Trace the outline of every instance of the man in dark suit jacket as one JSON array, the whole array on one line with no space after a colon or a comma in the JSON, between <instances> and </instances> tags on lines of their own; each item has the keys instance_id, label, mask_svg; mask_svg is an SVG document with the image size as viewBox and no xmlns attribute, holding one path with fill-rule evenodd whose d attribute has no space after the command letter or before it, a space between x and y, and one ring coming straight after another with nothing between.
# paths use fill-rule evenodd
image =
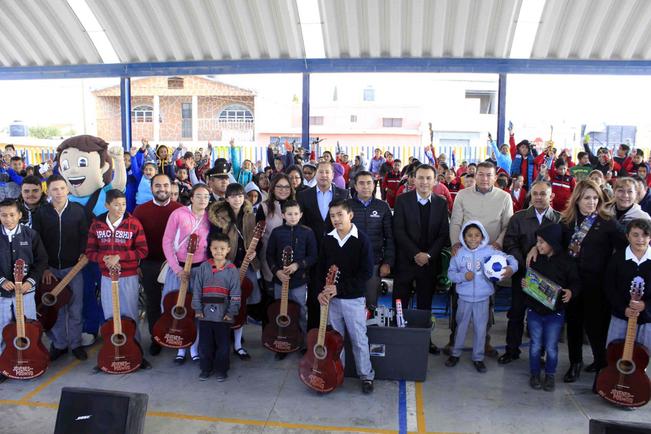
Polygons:
<instances>
[{"instance_id":1,"label":"man in dark suit jacket","mask_svg":"<svg viewBox=\"0 0 651 434\"><path fill-rule=\"evenodd\" d=\"M350 197L348 191L337 187L332 183L334 174L332 164L328 162L319 162L316 173L317 185L297 194L297 198L303 213L301 223L311 228L314 232L318 249L324 236L334 229L328 215L329 204L335 200L344 200ZM319 326L320 309L317 297L325 282L318 282L315 271L311 269L311 276L308 288L307 306L308 310L308 330Z\"/></svg>"},{"instance_id":2,"label":"man in dark suit jacket","mask_svg":"<svg viewBox=\"0 0 651 434\"><path fill-rule=\"evenodd\" d=\"M393 299L401 299L404 307L408 307L414 282L418 309L431 310L432 300L436 275L438 274L440 253L443 248L449 245L449 224L447 201L431 192L436 180L436 173L433 167L428 165L421 165L416 170L416 189L398 196L394 207L393 230L396 243L396 268L393 291ZM431 344L431 352L437 352L436 347Z\"/></svg>"}]
</instances>

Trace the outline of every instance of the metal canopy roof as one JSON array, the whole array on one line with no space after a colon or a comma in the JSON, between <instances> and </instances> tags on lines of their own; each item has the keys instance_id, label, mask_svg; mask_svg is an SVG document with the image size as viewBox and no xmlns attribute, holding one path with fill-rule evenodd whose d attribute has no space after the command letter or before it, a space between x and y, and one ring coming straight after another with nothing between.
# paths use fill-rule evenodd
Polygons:
<instances>
[{"instance_id":1,"label":"metal canopy roof","mask_svg":"<svg viewBox=\"0 0 651 434\"><path fill-rule=\"evenodd\" d=\"M391 58L398 59L508 59L514 44L520 14L527 2L545 2L531 49L531 59L588 60L651 60L651 0L137 0L85 0L114 51L120 63L190 62L256 60L305 59L307 50L299 11L303 2L313 2L317 5L326 60ZM92 33L69 3L83 0L0 0L0 66L8 68L102 64L102 53L93 42Z\"/></svg>"}]
</instances>

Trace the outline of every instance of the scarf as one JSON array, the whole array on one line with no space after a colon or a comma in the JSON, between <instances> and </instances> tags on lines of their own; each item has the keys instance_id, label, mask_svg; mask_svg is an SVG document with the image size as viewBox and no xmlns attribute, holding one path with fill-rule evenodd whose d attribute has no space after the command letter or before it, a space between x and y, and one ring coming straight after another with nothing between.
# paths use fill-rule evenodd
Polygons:
<instances>
[{"instance_id":1,"label":"scarf","mask_svg":"<svg viewBox=\"0 0 651 434\"><path fill-rule=\"evenodd\" d=\"M575 224L574 232L571 238L570 243L568 248L568 252L570 256L575 258L579 256L581 249L581 245L585 237L591 228L597 217L597 213L594 213L584 218L580 225Z\"/></svg>"}]
</instances>

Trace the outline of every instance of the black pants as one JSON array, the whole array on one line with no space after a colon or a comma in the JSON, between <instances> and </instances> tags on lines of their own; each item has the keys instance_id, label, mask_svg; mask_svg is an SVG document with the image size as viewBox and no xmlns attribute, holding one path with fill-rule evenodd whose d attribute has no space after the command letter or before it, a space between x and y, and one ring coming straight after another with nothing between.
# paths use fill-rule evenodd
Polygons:
<instances>
[{"instance_id":1,"label":"black pants","mask_svg":"<svg viewBox=\"0 0 651 434\"><path fill-rule=\"evenodd\" d=\"M413 288L415 282L415 292L417 299L417 309L431 311L432 301L436 276L436 269L431 263L422 267L415 265L408 265L397 270L394 277L393 300L400 299L404 308L409 307Z\"/></svg>"},{"instance_id":2,"label":"black pants","mask_svg":"<svg viewBox=\"0 0 651 434\"><path fill-rule=\"evenodd\" d=\"M313 267L310 273L310 278L308 283L307 298L307 327L308 331L314 328L318 328L320 320L320 305L318 299L318 295L323 289L325 282L320 282L316 275L316 267Z\"/></svg>"},{"instance_id":3,"label":"black pants","mask_svg":"<svg viewBox=\"0 0 651 434\"><path fill-rule=\"evenodd\" d=\"M157 282L157 280L163 261L142 260L140 266L142 273L142 284L146 299L146 310L149 332L151 333L154 325L161 315L161 297L163 285Z\"/></svg>"},{"instance_id":4,"label":"black pants","mask_svg":"<svg viewBox=\"0 0 651 434\"><path fill-rule=\"evenodd\" d=\"M513 355L519 355L521 351L519 348L522 343L522 339L524 331L524 324L526 309L525 301L526 297L522 289L521 280L524 276L524 273L518 272L512 276L511 293L511 306L507 314L508 321L507 325L506 346L506 352Z\"/></svg>"},{"instance_id":5,"label":"black pants","mask_svg":"<svg viewBox=\"0 0 651 434\"><path fill-rule=\"evenodd\" d=\"M602 366L606 366L606 342L610 319L610 308L604 294L602 282L602 276L589 276L582 273L581 278L583 290L578 297L572 299L566 308L567 336L570 363L577 363L582 362L583 329L588 336L594 358L594 362Z\"/></svg>"},{"instance_id":6,"label":"black pants","mask_svg":"<svg viewBox=\"0 0 651 434\"><path fill-rule=\"evenodd\" d=\"M214 371L220 374L226 374L229 368L230 332L230 328L231 324L222 322L214 322L201 320L199 323L199 345L200 367L201 371L209 372Z\"/></svg>"}]
</instances>

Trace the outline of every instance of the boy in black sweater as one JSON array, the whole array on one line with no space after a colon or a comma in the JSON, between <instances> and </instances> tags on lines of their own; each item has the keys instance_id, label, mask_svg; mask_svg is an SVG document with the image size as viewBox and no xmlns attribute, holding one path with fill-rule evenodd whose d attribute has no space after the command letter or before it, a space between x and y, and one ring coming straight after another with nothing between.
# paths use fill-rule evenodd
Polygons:
<instances>
[{"instance_id":1,"label":"boy in black sweater","mask_svg":"<svg viewBox=\"0 0 651 434\"><path fill-rule=\"evenodd\" d=\"M366 282L371 276L373 268L373 258L371 244L367 236L352 223L353 213L348 202L341 200L335 200L330 203L329 214L334 230L327 234L321 242L317 267L317 275L320 282L324 282L327 271L332 264L339 268L339 279L336 285L326 285L317 298L322 305L329 303L329 322L337 332L350 338L358 376L362 381L362 390L366 395L373 391L374 372L371 365L366 327L366 313L365 288ZM346 359L342 353L342 359Z\"/></svg>"},{"instance_id":2,"label":"boy in black sweater","mask_svg":"<svg viewBox=\"0 0 651 434\"><path fill-rule=\"evenodd\" d=\"M617 251L611 258L607 269L605 287L607 298L611 307L611 316L607 339L608 344L615 340L625 338L628 322L628 318L637 317L637 330L636 341L647 348L651 348L651 287L651 248L649 244L651 240L651 222L644 219L634 219L627 224L627 237L629 244L628 248ZM632 300L631 292L634 288L641 289L643 293L639 301Z\"/></svg>"},{"instance_id":3,"label":"boy in black sweater","mask_svg":"<svg viewBox=\"0 0 651 434\"><path fill-rule=\"evenodd\" d=\"M537 259L531 264L530 268L563 288L558 296L553 310L541 303L525 292L526 297L525 302L527 308L527 322L531 340L529 353L530 375L530 386L534 389L543 389L547 391L553 391L555 387L555 373L558 361L558 343L564 322L564 314L565 304L578 295L580 288L580 281L576 264L567 255L562 247L562 230L560 224L547 224L536 231L536 246L538 253ZM541 368L540 363L541 351L544 346L546 354L544 383L541 382L540 372ZM522 287L526 288L526 280L522 279Z\"/></svg>"},{"instance_id":4,"label":"boy in black sweater","mask_svg":"<svg viewBox=\"0 0 651 434\"><path fill-rule=\"evenodd\" d=\"M307 291L308 271L317 262L317 250L314 232L307 226L299 224L303 214L299 202L288 198L281 206L284 222L281 226L274 228L270 235L267 246L266 257L267 263L274 276L274 298L280 300L283 282L289 282L289 299L300 305L300 318L299 325L303 334L307 334L307 310L306 303ZM293 252L293 260L289 266L283 267L282 261L283 257L283 251L287 246L291 247ZM288 353L276 353L276 359L281 360L285 358Z\"/></svg>"}]
</instances>

